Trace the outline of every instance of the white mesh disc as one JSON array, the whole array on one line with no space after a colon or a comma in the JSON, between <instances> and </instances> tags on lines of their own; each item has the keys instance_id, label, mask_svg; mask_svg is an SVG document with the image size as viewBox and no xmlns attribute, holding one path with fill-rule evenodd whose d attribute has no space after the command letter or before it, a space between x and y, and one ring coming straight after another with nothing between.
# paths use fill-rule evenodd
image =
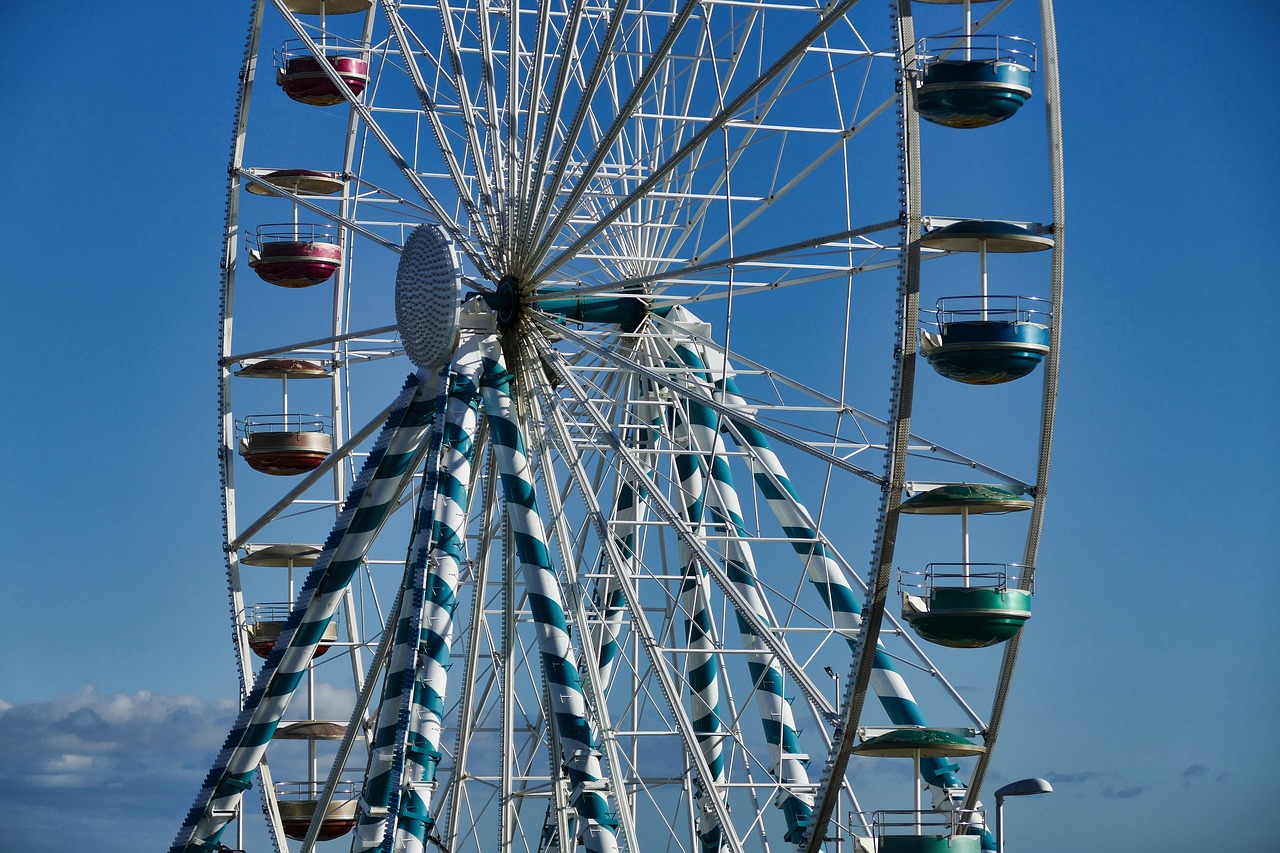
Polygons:
<instances>
[{"instance_id":1,"label":"white mesh disc","mask_svg":"<svg viewBox=\"0 0 1280 853\"><path fill-rule=\"evenodd\" d=\"M403 247L396 276L395 305L397 323L408 357L418 367L427 370L439 369L448 361L454 349L458 323L458 310L461 294L461 269L454 246L439 226L423 225L414 229Z\"/></svg>"}]
</instances>

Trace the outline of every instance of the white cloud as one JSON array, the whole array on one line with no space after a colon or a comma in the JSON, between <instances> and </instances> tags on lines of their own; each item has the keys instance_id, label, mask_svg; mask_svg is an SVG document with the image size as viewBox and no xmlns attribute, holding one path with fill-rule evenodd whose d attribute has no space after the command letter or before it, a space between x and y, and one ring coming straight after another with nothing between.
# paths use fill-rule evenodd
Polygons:
<instances>
[{"instance_id":1,"label":"white cloud","mask_svg":"<svg viewBox=\"0 0 1280 853\"><path fill-rule=\"evenodd\" d=\"M322 719L340 720L344 722L348 720L355 702L355 694L353 689L341 687L327 682L317 682L315 687L316 691L316 718ZM303 697L299 696L298 706L301 707Z\"/></svg>"},{"instance_id":2,"label":"white cloud","mask_svg":"<svg viewBox=\"0 0 1280 853\"><path fill-rule=\"evenodd\" d=\"M77 693L38 701L12 703L0 699L0 800L7 804L0 812L0 835L7 845L33 853L65 850L61 833L49 831L65 822L69 809L76 814L78 836L92 837L95 851L167 849L234 719L235 707L231 701L206 701L191 697L159 695L151 692L103 694L91 685Z\"/></svg>"},{"instance_id":3,"label":"white cloud","mask_svg":"<svg viewBox=\"0 0 1280 853\"><path fill-rule=\"evenodd\" d=\"M63 754L50 759L47 763L47 769L51 772L57 771L78 772L87 770L93 762L93 758L85 755Z\"/></svg>"}]
</instances>

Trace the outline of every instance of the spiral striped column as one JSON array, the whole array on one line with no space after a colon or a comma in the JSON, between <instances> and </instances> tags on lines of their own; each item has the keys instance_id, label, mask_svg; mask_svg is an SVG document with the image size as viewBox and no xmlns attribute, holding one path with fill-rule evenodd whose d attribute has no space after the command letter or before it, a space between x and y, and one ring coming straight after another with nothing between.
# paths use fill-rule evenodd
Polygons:
<instances>
[{"instance_id":1,"label":"spiral striped column","mask_svg":"<svg viewBox=\"0 0 1280 853\"><path fill-rule=\"evenodd\" d=\"M598 649L597 660L602 692L608 693L621 652L619 637L626 608L622 587L611 577L605 577L598 585L595 597L595 610L599 614L598 632L595 645ZM638 492L628 483L624 483L619 493L615 508L613 528L619 551L629 563L633 558L636 539L634 519L638 518L640 503Z\"/></svg>"},{"instance_id":2,"label":"spiral striped column","mask_svg":"<svg viewBox=\"0 0 1280 853\"><path fill-rule=\"evenodd\" d=\"M750 623L739 614L737 621L753 682L758 711L770 749L776 777L783 786L776 803L782 810L789 828L783 840L795 843L802 839L813 809L812 794L808 792L807 756L803 753L791 705L786 699L783 673ZM746 540L746 528L718 424L718 415L703 404L689 402L688 411L693 448L700 458L699 464L709 472L706 505L708 521L728 532L724 546L727 575L762 624L771 626L775 622L759 590L758 577L752 550ZM696 381L704 382L708 379L698 357L685 346L676 346L679 357L693 370Z\"/></svg>"},{"instance_id":3,"label":"spiral striped column","mask_svg":"<svg viewBox=\"0 0 1280 853\"><path fill-rule=\"evenodd\" d=\"M421 494L405 577L405 592L396 622L396 636L387 670L352 851L372 850L391 842L387 824L399 827L413 826L417 849L411 841L396 840L393 850L420 849L431 824L425 806L430 797L394 793L405 778L411 785L421 780L434 781L434 762L439 756L439 720L443 714L444 678L446 671L458 560L443 565L432 551L444 537L450 544L449 549L460 554L460 534L442 535L440 529L459 530L458 507L465 505L478 396L478 374L468 378L460 356L448 376L438 404L443 423L439 463L428 467L428 476ZM415 735L425 714L436 719L434 740L425 743ZM443 649L431 640L431 634L440 634L446 643ZM478 370L478 361L472 348L472 374ZM438 630L427 627L447 616L447 624L441 623ZM438 698L427 702L423 692L432 693Z\"/></svg>"},{"instance_id":4,"label":"spiral striped column","mask_svg":"<svg viewBox=\"0 0 1280 853\"><path fill-rule=\"evenodd\" d=\"M481 391L516 553L525 584L528 602L536 627L543 670L548 689L552 718L564 749L564 762L571 788L570 800L578 816L579 829L586 853L614 853L618 850L617 821L610 809L607 781L604 777L594 733L586 716L586 703L573 649L568 634L563 601L538 508L532 470L510 392L513 377L507 370L497 337L486 337L479 342L484 362Z\"/></svg>"},{"instance_id":5,"label":"spiral striped column","mask_svg":"<svg viewBox=\"0 0 1280 853\"><path fill-rule=\"evenodd\" d=\"M596 611L600 614L599 633L596 642L601 691L607 694L621 651L618 639L626 609L624 595L620 584L609 574L600 582L595 598ZM635 558L640 520L645 517L648 485L627 472L620 486L614 508L611 528L620 553L629 565L617 567L619 571L630 571L630 564ZM635 422L632 426L636 434L637 456L646 471L652 468L655 431L653 427L657 417L656 406L647 402L638 402L633 409Z\"/></svg>"},{"instance_id":6,"label":"spiral striped column","mask_svg":"<svg viewBox=\"0 0 1280 853\"><path fill-rule=\"evenodd\" d=\"M406 571L405 584L395 622L395 636L384 681L365 780L360 800L357 823L352 844L352 851L365 851L375 849L380 845L386 833L386 811L392 788L392 768L401 716L401 698L408 687L407 669L414 631L414 577ZM425 501L430 498L425 491L420 497ZM428 508L419 503L419 513Z\"/></svg>"},{"instance_id":7,"label":"spiral striped column","mask_svg":"<svg viewBox=\"0 0 1280 853\"><path fill-rule=\"evenodd\" d=\"M423 377L409 377L357 479L319 558L308 576L289 619L275 647L257 675L254 686L170 849L171 853L216 850L224 828L234 816L292 696L305 676L306 668L376 534L386 520L412 476L415 461L426 440L434 409L434 386Z\"/></svg>"},{"instance_id":8,"label":"spiral striped column","mask_svg":"<svg viewBox=\"0 0 1280 853\"><path fill-rule=\"evenodd\" d=\"M733 419L736 432L745 443L756 484L805 566L806 575L830 610L834 625L853 650L861 618L861 608L844 571L817 533L816 525L796 493L781 462L773 451L766 436L748 423ZM894 726L923 726L927 724L909 688L882 647L878 644L873 661L871 686ZM957 766L941 758L923 758L921 762L921 776L931 791L935 808L947 808L962 802L964 785L956 772ZM746 406L730 372L722 369L722 363L713 367L715 397L727 406ZM693 360L700 362L698 355L685 351ZM984 829L984 848L990 834ZM713 358L720 354L707 352Z\"/></svg>"},{"instance_id":9,"label":"spiral striped column","mask_svg":"<svg viewBox=\"0 0 1280 853\"><path fill-rule=\"evenodd\" d=\"M449 375L448 399L430 551L418 558L426 563L428 572L421 600L416 673L409 705L395 836L393 850L408 853L422 853L428 832L435 822L429 811L441 746L460 569L465 555L466 515L478 417L482 361L475 337L469 339L460 347Z\"/></svg>"},{"instance_id":10,"label":"spiral striped column","mask_svg":"<svg viewBox=\"0 0 1280 853\"><path fill-rule=\"evenodd\" d=\"M709 574L681 536L679 544L679 556L682 573L680 604L685 617L686 665L690 697L690 716L695 737L711 775L711 779L699 779L697 796L700 801L711 796L723 797L726 776L723 752L726 731L720 711L720 691L715 654L716 643L712 628ZM688 452L677 453L675 460L681 514L692 534L697 537L705 532L704 520L706 484L690 422L697 416L691 411L687 417L677 412L673 426L673 442L679 448L689 448ZM698 818L698 831L702 853L718 853L722 849L724 831L711 807L703 805Z\"/></svg>"},{"instance_id":11,"label":"spiral striped column","mask_svg":"<svg viewBox=\"0 0 1280 853\"><path fill-rule=\"evenodd\" d=\"M361 795L357 825L352 844L352 851L363 851L378 848L386 835L386 810L391 797L394 779L392 768L404 716L404 697L411 688L413 648L420 610L418 594L425 581L416 561L411 561L406 567L399 606L394 623L395 634L384 681L364 785ZM411 553L418 553L424 530L429 535L431 527L431 510L434 503L434 488L425 482L417 507L417 519ZM443 401L437 400L437 413Z\"/></svg>"}]
</instances>

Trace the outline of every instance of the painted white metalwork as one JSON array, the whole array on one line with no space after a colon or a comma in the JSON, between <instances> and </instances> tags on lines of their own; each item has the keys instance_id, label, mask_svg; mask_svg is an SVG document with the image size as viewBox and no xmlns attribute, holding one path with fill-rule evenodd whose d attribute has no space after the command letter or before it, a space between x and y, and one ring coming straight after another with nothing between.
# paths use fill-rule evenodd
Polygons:
<instances>
[{"instance_id":1,"label":"painted white metalwork","mask_svg":"<svg viewBox=\"0 0 1280 853\"><path fill-rule=\"evenodd\" d=\"M1053 345L1042 370L1012 387L980 419L982 388L952 417L956 390L915 372L918 304L935 299L958 256L918 244L935 186L951 223L1001 164L998 149L947 170L948 128L921 131L912 111L915 32L944 32L962 22L959 5L796 0L442 0L438 3L253 0L231 153L220 322L220 429L229 601L245 712L172 850L289 848L272 780L310 786L322 815L345 780L364 792L354 835L324 840L351 827L314 819L300 845L393 851L810 851L874 834L841 816L891 810L913 800L850 764L857 733L925 723L997 736L1019 638L1002 651L933 654L910 636L885 598L885 571L941 561L933 529L896 513L909 484L982 481L1037 500L1033 513L973 519L976 560L1034 565L1042 526L1061 320L1061 159L1050 156L1050 184L1009 200L1008 222L1052 218L1053 251L1021 261L1035 296L1050 302ZM242 360L295 357L322 365L330 381L290 385L289 406L331 418L335 451L316 469L291 480L254 472L237 456L235 423L281 395L271 381L234 376ZM290 292L259 280L243 262L243 235L290 213L334 227L344 262L328 283ZM256 675L245 623L253 603L293 597L293 572L241 558L269 544L318 542L331 537L276 649ZM990 752L966 767L926 758L919 764L937 810L969 828ZM272 84L268 56L285 39L315 53L334 106L295 103ZM1057 87L1050 2L1004 0L967 28L1030 35L1046 20L1040 67ZM1014 117L1007 132L1057 152L1056 89L1051 90L1049 124ZM264 176L283 169L323 172L330 196L273 185ZM273 725L340 721L342 738L272 739ZM345 55L369 62L369 85L357 93L328 60ZM341 510L374 498L383 514L370 531ZM420 470L374 474L389 445ZM412 373L414 406L390 403ZM328 622L339 624L338 641L318 643ZM930 194L921 191L922 160L930 164Z\"/></svg>"}]
</instances>

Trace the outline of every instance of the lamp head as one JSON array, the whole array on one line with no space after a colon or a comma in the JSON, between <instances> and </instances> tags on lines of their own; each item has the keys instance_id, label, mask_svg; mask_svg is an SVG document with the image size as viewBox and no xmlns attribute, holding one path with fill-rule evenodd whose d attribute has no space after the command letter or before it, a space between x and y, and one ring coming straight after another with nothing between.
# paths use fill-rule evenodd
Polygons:
<instances>
[{"instance_id":1,"label":"lamp head","mask_svg":"<svg viewBox=\"0 0 1280 853\"><path fill-rule=\"evenodd\" d=\"M1054 790L1047 780L1040 778L1028 778L1008 784L995 791L994 796L999 800L1009 796L1023 796L1050 793Z\"/></svg>"}]
</instances>

